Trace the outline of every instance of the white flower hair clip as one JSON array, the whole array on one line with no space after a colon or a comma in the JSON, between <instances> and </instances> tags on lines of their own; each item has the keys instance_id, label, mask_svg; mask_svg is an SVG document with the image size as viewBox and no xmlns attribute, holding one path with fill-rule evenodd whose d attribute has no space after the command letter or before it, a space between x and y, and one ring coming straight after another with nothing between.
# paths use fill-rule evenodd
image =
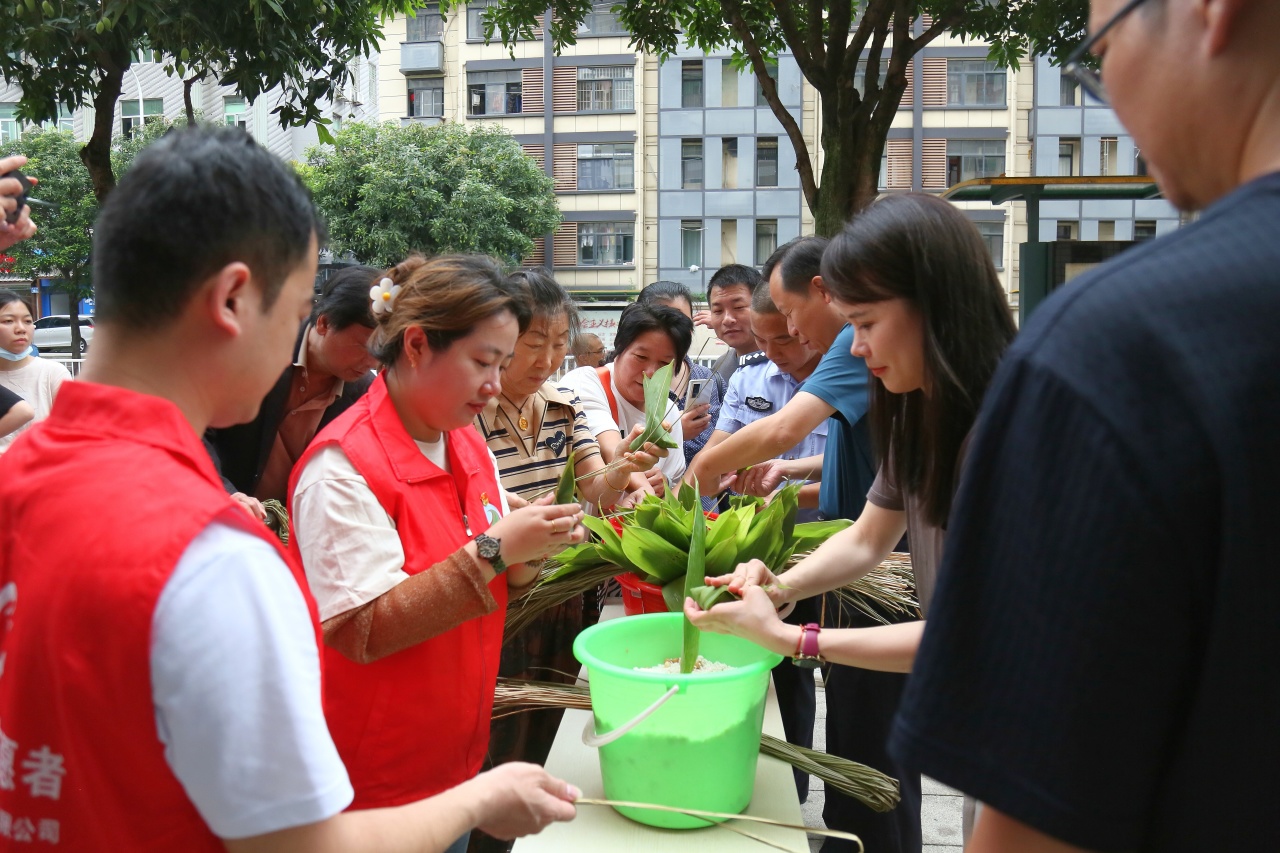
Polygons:
<instances>
[{"instance_id":1,"label":"white flower hair clip","mask_svg":"<svg viewBox=\"0 0 1280 853\"><path fill-rule=\"evenodd\" d=\"M396 284L388 277L384 277L370 289L370 295L372 306L372 310L375 315L379 315L390 312L394 306L395 299L402 289L400 285Z\"/></svg>"}]
</instances>

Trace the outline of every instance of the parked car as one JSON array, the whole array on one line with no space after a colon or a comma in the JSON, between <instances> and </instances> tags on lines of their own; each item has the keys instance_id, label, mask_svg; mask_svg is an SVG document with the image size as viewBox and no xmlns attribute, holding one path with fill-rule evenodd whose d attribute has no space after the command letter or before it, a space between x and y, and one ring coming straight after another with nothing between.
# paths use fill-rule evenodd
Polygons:
<instances>
[{"instance_id":1,"label":"parked car","mask_svg":"<svg viewBox=\"0 0 1280 853\"><path fill-rule=\"evenodd\" d=\"M50 315L35 321L35 329L32 342L39 350L49 352L72 352L72 333L69 315ZM94 320L92 316L80 315L79 320L81 338L79 352L81 356L86 352L88 344L92 339L94 330Z\"/></svg>"}]
</instances>

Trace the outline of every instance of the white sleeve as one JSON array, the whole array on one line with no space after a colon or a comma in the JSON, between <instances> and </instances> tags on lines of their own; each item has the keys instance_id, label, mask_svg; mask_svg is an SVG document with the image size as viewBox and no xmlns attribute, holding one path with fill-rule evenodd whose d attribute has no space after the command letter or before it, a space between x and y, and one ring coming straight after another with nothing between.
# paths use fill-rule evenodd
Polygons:
<instances>
[{"instance_id":1,"label":"white sleeve","mask_svg":"<svg viewBox=\"0 0 1280 853\"><path fill-rule=\"evenodd\" d=\"M293 496L293 527L310 588L318 606L320 619L324 621L372 601L408 578L404 570L405 554L393 521L380 504L365 480L338 445L329 445L317 452L302 471Z\"/></svg>"},{"instance_id":2,"label":"white sleeve","mask_svg":"<svg viewBox=\"0 0 1280 853\"><path fill-rule=\"evenodd\" d=\"M495 477L495 481L499 487L499 503L502 517L506 517L510 511L509 503L507 499L507 493L505 489L502 485L502 479L501 472L496 457L493 452L489 449L488 454L492 463Z\"/></svg>"},{"instance_id":3,"label":"white sleeve","mask_svg":"<svg viewBox=\"0 0 1280 853\"><path fill-rule=\"evenodd\" d=\"M612 430L625 434L613 416L598 375L594 368L580 368L570 372L563 377L562 382L575 391L579 399L580 407L586 418L588 428L596 438L603 433Z\"/></svg>"},{"instance_id":4,"label":"white sleeve","mask_svg":"<svg viewBox=\"0 0 1280 853\"><path fill-rule=\"evenodd\" d=\"M319 658L314 627L302 595L287 566L269 544L248 533L214 521L190 543L161 594L153 618L150 664L156 723L168 763L212 832L225 839L244 838L321 821L343 811L353 799L353 790L330 735L322 711Z\"/></svg>"}]
</instances>

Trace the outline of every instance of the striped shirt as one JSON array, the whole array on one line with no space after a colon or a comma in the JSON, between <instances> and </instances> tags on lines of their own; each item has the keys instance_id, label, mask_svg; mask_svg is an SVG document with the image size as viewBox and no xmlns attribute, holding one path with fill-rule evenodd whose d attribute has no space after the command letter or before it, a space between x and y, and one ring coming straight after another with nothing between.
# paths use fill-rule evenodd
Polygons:
<instances>
[{"instance_id":1,"label":"striped shirt","mask_svg":"<svg viewBox=\"0 0 1280 853\"><path fill-rule=\"evenodd\" d=\"M503 488L528 500L556 486L567 460L568 447L571 439L575 465L579 466L600 452L575 393L566 388L559 388L548 382L543 384L534 395L534 417L531 427L537 430L536 436L523 434L518 428L519 412L501 395L494 397L476 419L476 426L496 460Z\"/></svg>"}]
</instances>

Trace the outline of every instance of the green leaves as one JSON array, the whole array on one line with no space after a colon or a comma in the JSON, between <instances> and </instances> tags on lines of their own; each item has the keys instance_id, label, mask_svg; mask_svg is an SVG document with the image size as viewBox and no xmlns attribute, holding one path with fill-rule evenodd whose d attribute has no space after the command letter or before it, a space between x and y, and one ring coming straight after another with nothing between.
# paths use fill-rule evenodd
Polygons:
<instances>
[{"instance_id":1,"label":"green leaves","mask_svg":"<svg viewBox=\"0 0 1280 853\"><path fill-rule=\"evenodd\" d=\"M337 253L350 252L368 264L390 266L415 251L431 254L450 251L477 251L504 259L514 266L534 249L533 239L554 230L561 220L551 180L523 151L511 135L500 127L482 124L429 126L416 122L407 126L348 123L331 136L332 146L311 148L301 172L328 224L331 248Z\"/></svg>"},{"instance_id":2,"label":"green leaves","mask_svg":"<svg viewBox=\"0 0 1280 853\"><path fill-rule=\"evenodd\" d=\"M701 511L695 512L688 554L687 569L684 585L685 594L690 595L696 587L703 585L706 568L704 559L705 555L706 523L705 517ZM686 617L684 621L683 643L681 659L681 673L691 673L697 661L701 632ZM695 485L695 504L700 503L698 490Z\"/></svg>"},{"instance_id":3,"label":"green leaves","mask_svg":"<svg viewBox=\"0 0 1280 853\"><path fill-rule=\"evenodd\" d=\"M674 449L678 447L667 428L663 424L667 411L674 364L669 364L644 379L645 419L645 429L633 444L637 449L650 442L666 449Z\"/></svg>"},{"instance_id":4,"label":"green leaves","mask_svg":"<svg viewBox=\"0 0 1280 853\"><path fill-rule=\"evenodd\" d=\"M558 483L555 494L555 504L566 504L574 502L575 489L574 454L571 444L568 449L566 463Z\"/></svg>"}]
</instances>

